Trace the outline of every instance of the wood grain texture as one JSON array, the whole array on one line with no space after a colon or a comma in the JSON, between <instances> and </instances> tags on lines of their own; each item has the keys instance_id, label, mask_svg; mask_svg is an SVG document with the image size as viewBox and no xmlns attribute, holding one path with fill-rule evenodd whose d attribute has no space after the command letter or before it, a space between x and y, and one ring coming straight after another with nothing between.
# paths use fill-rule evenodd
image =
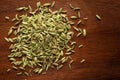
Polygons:
<instances>
[{"instance_id":1,"label":"wood grain texture","mask_svg":"<svg viewBox=\"0 0 120 80\"><path fill-rule=\"evenodd\" d=\"M72 16L70 15L74 15L77 13L73 13L73 11L69 9L68 4L71 3L75 6L79 6L81 9L81 16L84 17L88 17L89 19L87 23L83 28L87 28L87 34L88 34L86 38L76 38L76 37L72 40L76 40L78 44L82 44L85 46L84 47L80 49L76 48L75 47L76 53L72 56L75 61L72 67L72 70L69 70L67 64L59 71L53 70L49 70L46 75L35 75L35 74L31 77L20 76L16 76L17 71L10 71L12 72L8 73L5 71L10 67L11 67L10 63L8 60L7 55L10 53L8 49L9 45L9 44L4 41L4 37L7 36L8 29L13 25L10 21L5 21L4 18L6 16L10 16L10 18L13 18L15 14L19 12L14 11L17 7L31 5L34 9L38 0L3 0L1 1L0 2L0 80L26 80L24 79L31 80L120 80L120 25L120 0L56 0L56 4L54 10L58 9L61 7L68 10L68 17ZM102 21L98 21L95 17L96 14L98 14L102 17ZM86 59L86 63L80 64L80 59ZM52 0L41 0L42 3L48 2L52 2ZM18 13L20 14L22 14L22 13Z\"/></svg>"}]
</instances>

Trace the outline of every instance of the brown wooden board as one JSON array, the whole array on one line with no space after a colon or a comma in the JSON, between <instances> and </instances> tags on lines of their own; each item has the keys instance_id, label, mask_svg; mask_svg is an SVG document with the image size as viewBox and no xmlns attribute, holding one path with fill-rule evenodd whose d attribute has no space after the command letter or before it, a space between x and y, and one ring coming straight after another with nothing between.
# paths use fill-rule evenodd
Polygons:
<instances>
[{"instance_id":1,"label":"brown wooden board","mask_svg":"<svg viewBox=\"0 0 120 80\"><path fill-rule=\"evenodd\" d=\"M5 43L4 37L7 36L7 33L11 25L13 24L9 21L7 21L3 18L6 16L10 16L8 17L13 18L15 14L21 14L23 13L18 13L15 9L22 6L26 6L30 5L35 9L37 0L1 0L0 3L0 80L26 80L24 79L31 80L120 80L120 0L55 0L56 2L56 6L55 4L54 10L61 8L66 9L68 12L68 18L72 15L76 15L78 13L75 13L70 9L68 5L71 3L73 6L77 6L81 8L81 16L83 17L87 17L89 18L86 25L82 28L87 28L87 37L83 38L79 38L75 37L74 38L73 40L77 40L78 44L84 44L83 48L77 49L79 48L75 48L75 54L71 56L74 60L74 62L71 70L68 69L68 65L66 63L65 65L62 69L58 71L54 69L48 71L46 75L39 75L33 74L33 76L32 77L20 76L16 76L17 71L12 71L8 73L5 71L12 66L11 65L7 57L7 56L10 52L8 49L9 45L11 45L6 42ZM96 14L100 15L102 19L101 21L97 20L95 16ZM41 0L42 3L51 2L53 1L51 0ZM83 60L81 59L86 59L86 61L82 64L80 64L80 60Z\"/></svg>"}]
</instances>

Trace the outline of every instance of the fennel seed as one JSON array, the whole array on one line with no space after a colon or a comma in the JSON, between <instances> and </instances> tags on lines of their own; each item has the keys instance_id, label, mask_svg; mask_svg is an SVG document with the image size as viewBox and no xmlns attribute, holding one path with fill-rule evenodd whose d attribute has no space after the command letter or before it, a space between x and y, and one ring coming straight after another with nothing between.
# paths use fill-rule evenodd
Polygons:
<instances>
[{"instance_id":1,"label":"fennel seed","mask_svg":"<svg viewBox=\"0 0 120 80\"><path fill-rule=\"evenodd\" d=\"M96 18L99 20L101 20L101 17L97 14L96 13Z\"/></svg>"}]
</instances>

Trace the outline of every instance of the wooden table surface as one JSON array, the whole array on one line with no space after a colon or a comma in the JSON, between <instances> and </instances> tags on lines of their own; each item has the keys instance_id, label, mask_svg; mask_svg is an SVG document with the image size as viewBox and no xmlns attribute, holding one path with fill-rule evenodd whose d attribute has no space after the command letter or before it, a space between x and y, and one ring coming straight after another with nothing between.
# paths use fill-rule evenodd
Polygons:
<instances>
[{"instance_id":1,"label":"wooden table surface","mask_svg":"<svg viewBox=\"0 0 120 80\"><path fill-rule=\"evenodd\" d=\"M87 29L87 37L83 38L76 38L76 37L72 40L76 40L80 45L80 43L84 45L84 47L80 49L76 48L75 49L76 53L72 56L74 60L74 62L72 68L73 69L69 71L67 63L60 71L53 70L49 70L46 75L33 75L32 77L20 76L16 76L17 71L12 71L8 73L5 71L10 67L11 67L10 63L7 57L8 54L10 53L8 49L9 45L9 44L4 41L4 37L7 36L8 29L13 25L10 21L5 21L4 17L6 16L10 16L10 18L13 18L15 14L19 14L18 13L15 9L18 7L31 5L34 9L38 0L1 0L0 3L0 80L26 80L24 79L31 80L120 80L120 0L56 0L56 6L55 4L54 10L61 8L68 10L68 17L75 14L67 5L71 3L75 6L79 6L81 9L81 16L83 17L87 17L89 18L87 24L83 27ZM102 18L101 22L95 18L95 14L99 14ZM51 2L53 1L51 0L41 0L42 3ZM81 64L80 65L80 60L83 60L81 59L86 59L85 63Z\"/></svg>"}]
</instances>

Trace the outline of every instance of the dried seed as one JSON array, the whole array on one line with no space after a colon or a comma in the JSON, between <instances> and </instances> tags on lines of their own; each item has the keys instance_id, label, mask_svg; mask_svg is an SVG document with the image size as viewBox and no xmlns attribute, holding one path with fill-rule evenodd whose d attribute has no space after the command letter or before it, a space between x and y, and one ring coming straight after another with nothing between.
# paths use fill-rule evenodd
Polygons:
<instances>
[{"instance_id":1,"label":"dried seed","mask_svg":"<svg viewBox=\"0 0 120 80\"><path fill-rule=\"evenodd\" d=\"M80 48L84 46L82 45L77 46Z\"/></svg>"},{"instance_id":2,"label":"dried seed","mask_svg":"<svg viewBox=\"0 0 120 80\"><path fill-rule=\"evenodd\" d=\"M96 13L96 18L99 20L101 20L101 17L97 14Z\"/></svg>"},{"instance_id":3,"label":"dried seed","mask_svg":"<svg viewBox=\"0 0 120 80\"><path fill-rule=\"evenodd\" d=\"M52 14L56 14L60 11L55 11L53 12L52 13Z\"/></svg>"},{"instance_id":4,"label":"dried seed","mask_svg":"<svg viewBox=\"0 0 120 80\"><path fill-rule=\"evenodd\" d=\"M19 72L18 74L17 72L17 76L22 75L22 72Z\"/></svg>"},{"instance_id":5,"label":"dried seed","mask_svg":"<svg viewBox=\"0 0 120 80\"><path fill-rule=\"evenodd\" d=\"M77 31L79 31L79 29L78 28L74 26L73 29Z\"/></svg>"},{"instance_id":6,"label":"dried seed","mask_svg":"<svg viewBox=\"0 0 120 80\"><path fill-rule=\"evenodd\" d=\"M51 3L47 3L43 4L44 7L48 7L51 6Z\"/></svg>"},{"instance_id":7,"label":"dried seed","mask_svg":"<svg viewBox=\"0 0 120 80\"><path fill-rule=\"evenodd\" d=\"M13 30L11 27L8 33L8 36L12 34Z\"/></svg>"},{"instance_id":8,"label":"dried seed","mask_svg":"<svg viewBox=\"0 0 120 80\"><path fill-rule=\"evenodd\" d=\"M77 23L77 25L81 24L82 20L79 20Z\"/></svg>"},{"instance_id":9,"label":"dried seed","mask_svg":"<svg viewBox=\"0 0 120 80\"><path fill-rule=\"evenodd\" d=\"M53 1L51 5L51 7L54 7L55 5L55 1Z\"/></svg>"},{"instance_id":10,"label":"dried seed","mask_svg":"<svg viewBox=\"0 0 120 80\"><path fill-rule=\"evenodd\" d=\"M58 63L53 63L54 66L58 66Z\"/></svg>"},{"instance_id":11,"label":"dried seed","mask_svg":"<svg viewBox=\"0 0 120 80\"><path fill-rule=\"evenodd\" d=\"M79 7L75 7L74 10L75 11L81 10L80 9Z\"/></svg>"},{"instance_id":12,"label":"dried seed","mask_svg":"<svg viewBox=\"0 0 120 80\"><path fill-rule=\"evenodd\" d=\"M41 4L40 0L38 3L37 1L37 8L40 8Z\"/></svg>"},{"instance_id":13,"label":"dried seed","mask_svg":"<svg viewBox=\"0 0 120 80\"><path fill-rule=\"evenodd\" d=\"M71 5L73 4L69 4L70 8L73 9L75 8Z\"/></svg>"},{"instance_id":14,"label":"dried seed","mask_svg":"<svg viewBox=\"0 0 120 80\"><path fill-rule=\"evenodd\" d=\"M20 24L20 21L19 21L15 23L15 27L16 26Z\"/></svg>"},{"instance_id":15,"label":"dried seed","mask_svg":"<svg viewBox=\"0 0 120 80\"><path fill-rule=\"evenodd\" d=\"M77 19L77 17L75 16L71 16L71 19Z\"/></svg>"},{"instance_id":16,"label":"dried seed","mask_svg":"<svg viewBox=\"0 0 120 80\"><path fill-rule=\"evenodd\" d=\"M86 30L87 29L83 29L83 36L86 36L87 35Z\"/></svg>"},{"instance_id":17,"label":"dried seed","mask_svg":"<svg viewBox=\"0 0 120 80\"><path fill-rule=\"evenodd\" d=\"M12 43L9 48L10 49L12 49L14 46Z\"/></svg>"},{"instance_id":18,"label":"dried seed","mask_svg":"<svg viewBox=\"0 0 120 80\"><path fill-rule=\"evenodd\" d=\"M15 15L16 20L19 20L18 14Z\"/></svg>"},{"instance_id":19,"label":"dried seed","mask_svg":"<svg viewBox=\"0 0 120 80\"><path fill-rule=\"evenodd\" d=\"M70 52L68 52L64 54L68 55L71 55L73 53Z\"/></svg>"},{"instance_id":20,"label":"dried seed","mask_svg":"<svg viewBox=\"0 0 120 80\"><path fill-rule=\"evenodd\" d=\"M12 22L16 21L16 18L14 18L11 20Z\"/></svg>"},{"instance_id":21,"label":"dried seed","mask_svg":"<svg viewBox=\"0 0 120 80\"><path fill-rule=\"evenodd\" d=\"M8 60L12 61L16 61L16 59L15 58L11 58Z\"/></svg>"},{"instance_id":22,"label":"dried seed","mask_svg":"<svg viewBox=\"0 0 120 80\"><path fill-rule=\"evenodd\" d=\"M82 63L86 62L85 61L85 59L83 59L79 62Z\"/></svg>"},{"instance_id":23,"label":"dried seed","mask_svg":"<svg viewBox=\"0 0 120 80\"><path fill-rule=\"evenodd\" d=\"M88 20L87 16L86 18L82 18L85 20Z\"/></svg>"},{"instance_id":24,"label":"dried seed","mask_svg":"<svg viewBox=\"0 0 120 80\"><path fill-rule=\"evenodd\" d=\"M20 7L15 10L20 11L24 10L25 11L29 9L26 7Z\"/></svg>"},{"instance_id":25,"label":"dried seed","mask_svg":"<svg viewBox=\"0 0 120 80\"><path fill-rule=\"evenodd\" d=\"M7 69L7 72L10 72L11 70L12 69Z\"/></svg>"},{"instance_id":26,"label":"dried seed","mask_svg":"<svg viewBox=\"0 0 120 80\"><path fill-rule=\"evenodd\" d=\"M5 37L5 39L4 37L5 41L9 42L9 39Z\"/></svg>"},{"instance_id":27,"label":"dried seed","mask_svg":"<svg viewBox=\"0 0 120 80\"><path fill-rule=\"evenodd\" d=\"M69 67L70 71L72 67L71 65L73 62L73 61L72 59L69 63Z\"/></svg>"},{"instance_id":28,"label":"dried seed","mask_svg":"<svg viewBox=\"0 0 120 80\"><path fill-rule=\"evenodd\" d=\"M36 74L37 73L39 72L39 68L37 68L33 70Z\"/></svg>"},{"instance_id":29,"label":"dried seed","mask_svg":"<svg viewBox=\"0 0 120 80\"><path fill-rule=\"evenodd\" d=\"M5 19L8 20L11 18L7 16L6 17L5 15Z\"/></svg>"},{"instance_id":30,"label":"dried seed","mask_svg":"<svg viewBox=\"0 0 120 80\"><path fill-rule=\"evenodd\" d=\"M25 75L28 76L29 76L29 73L28 72L24 72Z\"/></svg>"},{"instance_id":31,"label":"dried seed","mask_svg":"<svg viewBox=\"0 0 120 80\"><path fill-rule=\"evenodd\" d=\"M80 11L78 11L78 18L82 17L81 16Z\"/></svg>"},{"instance_id":32,"label":"dried seed","mask_svg":"<svg viewBox=\"0 0 120 80\"><path fill-rule=\"evenodd\" d=\"M75 45L77 43L75 42L71 42L71 45Z\"/></svg>"},{"instance_id":33,"label":"dried seed","mask_svg":"<svg viewBox=\"0 0 120 80\"><path fill-rule=\"evenodd\" d=\"M80 31L77 35L78 38L82 33Z\"/></svg>"},{"instance_id":34,"label":"dried seed","mask_svg":"<svg viewBox=\"0 0 120 80\"><path fill-rule=\"evenodd\" d=\"M66 14L67 12L67 10L62 10L61 13Z\"/></svg>"},{"instance_id":35,"label":"dried seed","mask_svg":"<svg viewBox=\"0 0 120 80\"><path fill-rule=\"evenodd\" d=\"M25 70L25 68L23 67L18 67L20 68L18 69Z\"/></svg>"},{"instance_id":36,"label":"dried seed","mask_svg":"<svg viewBox=\"0 0 120 80\"><path fill-rule=\"evenodd\" d=\"M28 7L29 12L32 12L32 9L30 5Z\"/></svg>"},{"instance_id":37,"label":"dried seed","mask_svg":"<svg viewBox=\"0 0 120 80\"><path fill-rule=\"evenodd\" d=\"M71 56L68 56L68 59L72 60Z\"/></svg>"},{"instance_id":38,"label":"dried seed","mask_svg":"<svg viewBox=\"0 0 120 80\"><path fill-rule=\"evenodd\" d=\"M74 25L74 22L70 21L69 22L70 25Z\"/></svg>"},{"instance_id":39,"label":"dried seed","mask_svg":"<svg viewBox=\"0 0 120 80\"><path fill-rule=\"evenodd\" d=\"M60 14L63 10L63 8L60 8L59 11Z\"/></svg>"},{"instance_id":40,"label":"dried seed","mask_svg":"<svg viewBox=\"0 0 120 80\"><path fill-rule=\"evenodd\" d=\"M49 11L51 14L53 12L50 8Z\"/></svg>"},{"instance_id":41,"label":"dried seed","mask_svg":"<svg viewBox=\"0 0 120 80\"><path fill-rule=\"evenodd\" d=\"M38 74L39 74L43 71L42 67L40 70L39 68Z\"/></svg>"},{"instance_id":42,"label":"dried seed","mask_svg":"<svg viewBox=\"0 0 120 80\"><path fill-rule=\"evenodd\" d=\"M63 66L64 65L59 65L57 68L57 70L61 69Z\"/></svg>"},{"instance_id":43,"label":"dried seed","mask_svg":"<svg viewBox=\"0 0 120 80\"><path fill-rule=\"evenodd\" d=\"M44 75L47 73L45 72L41 73Z\"/></svg>"},{"instance_id":44,"label":"dried seed","mask_svg":"<svg viewBox=\"0 0 120 80\"><path fill-rule=\"evenodd\" d=\"M66 58L62 60L62 63L65 63L68 59L68 57L64 57ZM66 54L69 55L71 54Z\"/></svg>"},{"instance_id":45,"label":"dried seed","mask_svg":"<svg viewBox=\"0 0 120 80\"><path fill-rule=\"evenodd\" d=\"M18 68L16 66L12 66L13 69L17 70Z\"/></svg>"}]
</instances>

